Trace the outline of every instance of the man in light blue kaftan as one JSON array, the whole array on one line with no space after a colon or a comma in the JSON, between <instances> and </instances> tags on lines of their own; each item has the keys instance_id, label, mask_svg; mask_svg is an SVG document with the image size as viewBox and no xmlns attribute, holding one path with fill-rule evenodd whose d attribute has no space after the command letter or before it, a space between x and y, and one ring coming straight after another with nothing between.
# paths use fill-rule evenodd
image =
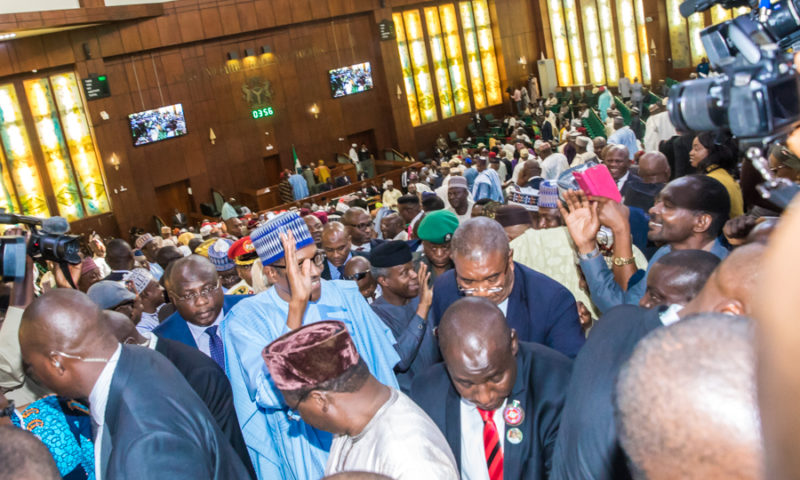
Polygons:
<instances>
[{"instance_id":1,"label":"man in light blue kaftan","mask_svg":"<svg viewBox=\"0 0 800 480\"><path fill-rule=\"evenodd\" d=\"M375 377L384 384L395 388L399 387L392 369L399 360L391 331L374 313L361 295L355 282L341 281L327 281L320 279L324 257L318 253L305 224L296 214L289 212L274 218L250 235L265 268L265 273L273 284L269 290L242 301L228 313L222 324L223 344L225 348L226 368L233 390L235 408L252 461L259 479L316 480L323 476L332 438L331 434L314 428L307 424L288 406L272 380L262 357L263 350L271 342L294 328L323 320L338 320L345 323L359 353ZM278 238L279 233L292 232L296 247L285 254L286 239ZM304 278L308 294L297 287L300 276ZM299 309L300 317L296 317L298 301L305 304Z\"/></svg>"}]
</instances>

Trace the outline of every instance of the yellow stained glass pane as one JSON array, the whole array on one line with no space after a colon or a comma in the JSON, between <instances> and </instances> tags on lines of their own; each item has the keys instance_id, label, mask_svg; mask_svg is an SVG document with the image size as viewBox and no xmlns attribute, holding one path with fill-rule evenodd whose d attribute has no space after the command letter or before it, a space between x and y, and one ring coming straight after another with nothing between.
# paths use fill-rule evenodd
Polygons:
<instances>
[{"instance_id":1,"label":"yellow stained glass pane","mask_svg":"<svg viewBox=\"0 0 800 480\"><path fill-rule=\"evenodd\" d=\"M580 40L580 32L578 26L578 21L575 0L564 0L564 14L566 22L566 26L570 50L573 77L575 83L579 85L584 85L586 81L583 56Z\"/></svg>"},{"instance_id":2,"label":"yellow stained glass pane","mask_svg":"<svg viewBox=\"0 0 800 480\"><path fill-rule=\"evenodd\" d=\"M61 121L75 172L78 178L80 192L88 215L95 215L110 212L110 206L96 149L89 128L82 100L78 88L77 80L74 73L65 73L50 77L56 103L58 107Z\"/></svg>"},{"instance_id":3,"label":"yellow stained glass pane","mask_svg":"<svg viewBox=\"0 0 800 480\"><path fill-rule=\"evenodd\" d=\"M15 89L12 84L0 85L0 133L9 171L18 196L19 206L19 211L25 215L40 216L48 216L49 214L39 176L34 160L28 135L23 122L21 111Z\"/></svg>"},{"instance_id":4,"label":"yellow stained glass pane","mask_svg":"<svg viewBox=\"0 0 800 480\"><path fill-rule=\"evenodd\" d=\"M616 4L618 24L621 42L620 48L622 53L623 69L625 76L633 81L636 78L641 79L640 64L638 56L638 42L634 6L632 0L617 0Z\"/></svg>"},{"instance_id":5,"label":"yellow stained glass pane","mask_svg":"<svg viewBox=\"0 0 800 480\"><path fill-rule=\"evenodd\" d=\"M420 114L423 124L438 120L433 90L433 85L430 72L420 16L418 10L411 10L403 12L405 26L405 32L408 44L416 89L418 93Z\"/></svg>"},{"instance_id":6,"label":"yellow stained glass pane","mask_svg":"<svg viewBox=\"0 0 800 480\"><path fill-rule=\"evenodd\" d=\"M733 10L733 16L736 17L747 14L752 10L748 7L739 7L734 9Z\"/></svg>"},{"instance_id":7,"label":"yellow stained glass pane","mask_svg":"<svg viewBox=\"0 0 800 480\"><path fill-rule=\"evenodd\" d=\"M679 13L679 7L683 0L666 0L667 12L667 17L668 21L672 63L674 68L687 68L691 66L689 43L687 32L686 19Z\"/></svg>"},{"instance_id":8,"label":"yellow stained glass pane","mask_svg":"<svg viewBox=\"0 0 800 480\"><path fill-rule=\"evenodd\" d=\"M642 76L641 80L644 85L651 85L651 77L648 38L646 27L643 4L642 0L634 0L634 2L636 13L636 21L638 33L639 47L639 51L641 63L641 70Z\"/></svg>"},{"instance_id":9,"label":"yellow stained glass pane","mask_svg":"<svg viewBox=\"0 0 800 480\"><path fill-rule=\"evenodd\" d=\"M446 52L455 107L457 113L465 113L470 111L469 91L468 89L462 53L455 8L453 4L439 5L444 42L446 48Z\"/></svg>"},{"instance_id":10,"label":"yellow stained glass pane","mask_svg":"<svg viewBox=\"0 0 800 480\"><path fill-rule=\"evenodd\" d=\"M69 160L63 134L47 80L42 78L23 82L24 88L27 96L45 163L60 215L70 221L83 218L85 215L78 191L72 166Z\"/></svg>"},{"instance_id":11,"label":"yellow stained glass pane","mask_svg":"<svg viewBox=\"0 0 800 480\"><path fill-rule=\"evenodd\" d=\"M487 106L486 92L484 87L483 74L479 53L478 43L470 1L459 2L459 9L461 20L466 51L467 61L475 106L476 110Z\"/></svg>"},{"instance_id":12,"label":"yellow stained glass pane","mask_svg":"<svg viewBox=\"0 0 800 480\"><path fill-rule=\"evenodd\" d=\"M726 9L719 5L714 5L711 9L712 24L716 24L721 23L732 18L731 10Z\"/></svg>"},{"instance_id":13,"label":"yellow stained glass pane","mask_svg":"<svg viewBox=\"0 0 800 480\"><path fill-rule=\"evenodd\" d=\"M691 49L691 65L696 65L700 63L703 57L705 57L705 50L700 39L700 33L705 27L705 20L703 12L699 12L688 17L689 32Z\"/></svg>"},{"instance_id":14,"label":"yellow stained glass pane","mask_svg":"<svg viewBox=\"0 0 800 480\"><path fill-rule=\"evenodd\" d=\"M552 38L555 57L555 61L559 85L566 86L572 84L572 74L570 62L566 28L563 15L562 6L560 0L548 0L548 13L550 21L551 34Z\"/></svg>"},{"instance_id":15,"label":"yellow stained glass pane","mask_svg":"<svg viewBox=\"0 0 800 480\"><path fill-rule=\"evenodd\" d=\"M584 36L588 62L590 79L593 85L601 85L605 84L605 72L602 47L596 7L593 1L584 1L583 18Z\"/></svg>"},{"instance_id":16,"label":"yellow stained glass pane","mask_svg":"<svg viewBox=\"0 0 800 480\"><path fill-rule=\"evenodd\" d=\"M447 118L454 115L453 96L451 90L446 59L439 20L438 9L435 7L426 7L424 13L427 27L428 39L430 47L440 107L442 118Z\"/></svg>"},{"instance_id":17,"label":"yellow stained glass pane","mask_svg":"<svg viewBox=\"0 0 800 480\"><path fill-rule=\"evenodd\" d=\"M620 70L617 61L617 54L615 36L615 32L613 27L611 10L609 0L597 0L597 5L603 49L606 72L606 78L608 85L614 86L618 84Z\"/></svg>"},{"instance_id":18,"label":"yellow stained glass pane","mask_svg":"<svg viewBox=\"0 0 800 480\"><path fill-rule=\"evenodd\" d=\"M486 94L489 105L495 105L503 102L502 95L493 40L490 17L488 7L486 0L476 0L472 2L474 11L474 17L477 34L481 63L483 71Z\"/></svg>"},{"instance_id":19,"label":"yellow stained glass pane","mask_svg":"<svg viewBox=\"0 0 800 480\"><path fill-rule=\"evenodd\" d=\"M413 126L417 126L421 124L421 119L418 107L417 96L414 82L413 69L409 55L402 15L399 12L392 15L395 27L396 37L404 84L411 122Z\"/></svg>"},{"instance_id":20,"label":"yellow stained glass pane","mask_svg":"<svg viewBox=\"0 0 800 480\"><path fill-rule=\"evenodd\" d=\"M14 213L20 213L19 204L13 192L10 174L2 149L0 149L0 171L2 171L2 182L0 182L0 206L5 212Z\"/></svg>"}]
</instances>

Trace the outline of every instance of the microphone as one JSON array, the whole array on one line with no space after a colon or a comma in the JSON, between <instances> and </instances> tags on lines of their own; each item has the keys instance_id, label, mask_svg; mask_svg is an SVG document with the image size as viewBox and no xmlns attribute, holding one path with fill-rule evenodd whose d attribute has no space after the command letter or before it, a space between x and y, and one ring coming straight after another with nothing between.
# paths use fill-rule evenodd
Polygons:
<instances>
[{"instance_id":1,"label":"microphone","mask_svg":"<svg viewBox=\"0 0 800 480\"><path fill-rule=\"evenodd\" d=\"M70 231L70 226L66 219L60 216L53 216L55 217L46 218L41 221L41 229L46 233L54 235L61 235L65 234Z\"/></svg>"}]
</instances>

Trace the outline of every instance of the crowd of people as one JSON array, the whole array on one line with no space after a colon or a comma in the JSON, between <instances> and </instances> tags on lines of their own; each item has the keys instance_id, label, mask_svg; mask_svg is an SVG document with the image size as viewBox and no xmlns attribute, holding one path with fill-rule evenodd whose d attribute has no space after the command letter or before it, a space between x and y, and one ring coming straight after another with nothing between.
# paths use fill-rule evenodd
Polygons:
<instances>
[{"instance_id":1,"label":"crowd of people","mask_svg":"<svg viewBox=\"0 0 800 480\"><path fill-rule=\"evenodd\" d=\"M549 99L520 99L519 115L509 114L477 145L437 139L433 158L404 171L399 182L364 183L361 190L320 205L309 197L333 180L323 161L286 172L287 201L301 204L286 211L253 213L229 200L218 219L151 232L133 229L129 238L86 237L80 265L27 264L26 275L6 286L8 305L0 331L0 425L1 478L82 479L146 478L251 479L387 478L396 479L487 479L764 478L766 456L757 399L754 330L757 320L776 325L785 312L760 307L781 294L761 289L768 241L790 256L798 215L782 220L783 208L758 196L759 175L728 135L709 132L675 132L660 101L650 105L646 122L640 118L642 87L635 82L618 87L632 114L628 121L604 99L610 89L597 86L597 105L560 106ZM800 174L800 159L790 145L773 144L769 157L772 174L795 182ZM606 176L610 191L582 190L574 179L593 171ZM607 135L590 136L585 111L607 120ZM772 261L771 276L791 279L791 266Z\"/></svg>"}]
</instances>

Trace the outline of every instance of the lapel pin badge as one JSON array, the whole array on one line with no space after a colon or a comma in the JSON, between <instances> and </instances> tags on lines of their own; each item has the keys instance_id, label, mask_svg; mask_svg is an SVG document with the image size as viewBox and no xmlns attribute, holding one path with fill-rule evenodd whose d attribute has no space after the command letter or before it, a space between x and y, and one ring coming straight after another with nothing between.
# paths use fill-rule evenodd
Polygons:
<instances>
[{"instance_id":1,"label":"lapel pin badge","mask_svg":"<svg viewBox=\"0 0 800 480\"><path fill-rule=\"evenodd\" d=\"M522 431L518 428L515 427L508 430L506 434L506 438L508 442L515 445L521 443L523 439L523 435Z\"/></svg>"},{"instance_id":2,"label":"lapel pin badge","mask_svg":"<svg viewBox=\"0 0 800 480\"><path fill-rule=\"evenodd\" d=\"M524 420L524 411L520 405L520 402L517 400L513 400L511 404L506 406L503 413L503 416L506 424L510 426L517 426L521 424Z\"/></svg>"}]
</instances>

